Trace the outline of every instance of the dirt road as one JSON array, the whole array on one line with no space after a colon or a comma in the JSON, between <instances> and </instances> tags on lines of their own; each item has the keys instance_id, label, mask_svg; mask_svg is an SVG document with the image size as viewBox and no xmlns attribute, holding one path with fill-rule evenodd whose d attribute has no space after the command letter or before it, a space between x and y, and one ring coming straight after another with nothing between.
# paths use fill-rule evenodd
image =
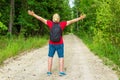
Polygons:
<instances>
[{"instance_id":1,"label":"dirt road","mask_svg":"<svg viewBox=\"0 0 120 80\"><path fill-rule=\"evenodd\" d=\"M53 72L52 76L47 76L46 71L47 73L47 61L48 45L45 46L41 48L27 53L18 57L19 58L13 59L12 59L6 62L4 66L0 67L0 80L118 80L118 78L116 74L110 69L102 63L102 60L101 60L91 52L89 50L80 39L78 39L75 35L72 34L64 36L65 48L65 70L67 74L67 75L62 77L58 76L59 69L58 71L58 69L59 67L57 54L55 54L54 59L52 72Z\"/></svg>"}]
</instances>

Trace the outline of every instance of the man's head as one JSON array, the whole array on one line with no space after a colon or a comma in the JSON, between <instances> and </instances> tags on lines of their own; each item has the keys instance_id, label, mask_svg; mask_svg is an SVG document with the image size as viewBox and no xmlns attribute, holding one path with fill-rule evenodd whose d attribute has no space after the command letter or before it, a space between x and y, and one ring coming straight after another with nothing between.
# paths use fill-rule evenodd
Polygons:
<instances>
[{"instance_id":1,"label":"man's head","mask_svg":"<svg viewBox=\"0 0 120 80\"><path fill-rule=\"evenodd\" d=\"M59 14L55 13L53 16L53 20L52 18L53 22L58 23L60 22L60 18Z\"/></svg>"}]
</instances>

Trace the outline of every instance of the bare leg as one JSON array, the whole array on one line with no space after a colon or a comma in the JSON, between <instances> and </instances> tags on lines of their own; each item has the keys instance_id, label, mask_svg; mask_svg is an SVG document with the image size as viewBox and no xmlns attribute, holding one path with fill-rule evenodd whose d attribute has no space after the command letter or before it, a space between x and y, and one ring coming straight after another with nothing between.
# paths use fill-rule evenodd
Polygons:
<instances>
[{"instance_id":1,"label":"bare leg","mask_svg":"<svg viewBox=\"0 0 120 80\"><path fill-rule=\"evenodd\" d=\"M64 68L64 58L59 58L59 71L61 72L65 71L63 70Z\"/></svg>"},{"instance_id":2,"label":"bare leg","mask_svg":"<svg viewBox=\"0 0 120 80\"><path fill-rule=\"evenodd\" d=\"M48 60L48 72L51 72L52 66L52 62L53 58L51 57L49 57Z\"/></svg>"}]
</instances>

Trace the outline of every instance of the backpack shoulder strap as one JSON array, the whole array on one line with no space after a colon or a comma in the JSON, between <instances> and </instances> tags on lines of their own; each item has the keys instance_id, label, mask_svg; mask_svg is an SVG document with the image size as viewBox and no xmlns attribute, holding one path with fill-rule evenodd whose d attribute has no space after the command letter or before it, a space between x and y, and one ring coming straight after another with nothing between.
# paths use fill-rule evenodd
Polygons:
<instances>
[{"instance_id":1,"label":"backpack shoulder strap","mask_svg":"<svg viewBox=\"0 0 120 80\"><path fill-rule=\"evenodd\" d=\"M56 23L54 21L51 28L56 24L58 24L61 29L60 23Z\"/></svg>"}]
</instances>

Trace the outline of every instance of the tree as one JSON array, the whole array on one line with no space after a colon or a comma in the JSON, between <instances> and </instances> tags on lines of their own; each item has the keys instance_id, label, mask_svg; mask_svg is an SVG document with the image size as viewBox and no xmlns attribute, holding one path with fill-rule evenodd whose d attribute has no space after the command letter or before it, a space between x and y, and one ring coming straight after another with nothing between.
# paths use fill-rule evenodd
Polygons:
<instances>
[{"instance_id":1,"label":"tree","mask_svg":"<svg viewBox=\"0 0 120 80\"><path fill-rule=\"evenodd\" d=\"M15 12L14 7L14 0L11 0L10 7L10 16L9 29L8 30L11 35L12 33L12 29L14 21L14 10Z\"/></svg>"}]
</instances>

